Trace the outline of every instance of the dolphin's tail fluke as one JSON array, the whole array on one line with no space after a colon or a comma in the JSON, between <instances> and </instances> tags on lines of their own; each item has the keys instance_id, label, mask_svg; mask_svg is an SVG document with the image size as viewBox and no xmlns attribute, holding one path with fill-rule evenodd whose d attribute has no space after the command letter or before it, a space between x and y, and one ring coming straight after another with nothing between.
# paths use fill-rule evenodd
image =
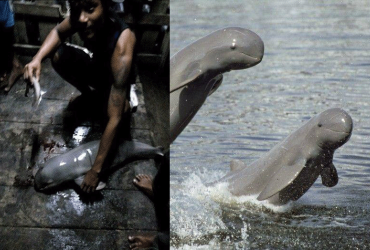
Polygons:
<instances>
[{"instance_id":1,"label":"dolphin's tail fluke","mask_svg":"<svg viewBox=\"0 0 370 250\"><path fill-rule=\"evenodd\" d=\"M114 166L123 162L127 161L145 159L156 159L160 158L164 156L164 151L163 147L154 147L148 144L140 142L136 140L131 140L133 141L125 141L119 145L118 150L114 158L114 162L113 162L112 166Z\"/></svg>"}]
</instances>

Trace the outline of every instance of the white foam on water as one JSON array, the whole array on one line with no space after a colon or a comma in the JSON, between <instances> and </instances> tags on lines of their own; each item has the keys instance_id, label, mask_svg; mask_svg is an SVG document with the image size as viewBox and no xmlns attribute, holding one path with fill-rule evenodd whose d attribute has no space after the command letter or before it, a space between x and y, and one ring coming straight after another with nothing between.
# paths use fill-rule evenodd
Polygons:
<instances>
[{"instance_id":1,"label":"white foam on water","mask_svg":"<svg viewBox=\"0 0 370 250\"><path fill-rule=\"evenodd\" d=\"M248 241L248 221L244 221L239 233L244 242L241 247L239 242L234 242L226 238L220 239L220 235L225 235L230 234L230 230L223 221L227 215L223 209L225 207L230 207L234 210L245 211L258 214L271 213L283 213L288 211L292 208L291 204L281 206L277 206L270 204L266 201L257 201L257 195L236 197L229 192L227 183L221 183L207 187L202 180L206 178L207 173L192 173L181 185L180 190L176 190L175 195L171 195L171 231L176 234L180 242L187 242L178 249L219 249L216 247L224 244L228 247L232 245L232 249L244 248ZM207 238L213 238L206 247L195 243L201 241ZM243 215L238 216L243 220Z\"/></svg>"},{"instance_id":2,"label":"white foam on water","mask_svg":"<svg viewBox=\"0 0 370 250\"><path fill-rule=\"evenodd\" d=\"M217 239L213 239L208 242L207 244L197 244L193 243L189 244L185 244L181 246L176 247L171 245L171 249L176 250L242 250L249 249L246 242L231 242L233 241L229 239L231 238L228 238L221 242Z\"/></svg>"},{"instance_id":3,"label":"white foam on water","mask_svg":"<svg viewBox=\"0 0 370 250\"><path fill-rule=\"evenodd\" d=\"M226 204L241 208L248 209L257 210L255 211L260 213L261 209L266 209L271 212L276 213L284 213L290 211L293 206L291 202L285 205L279 206L274 205L266 201L261 201L257 200L258 195L240 196L233 196L228 189L228 183L219 183L212 187L209 187L211 196L214 200L220 203L226 203Z\"/></svg>"},{"instance_id":4,"label":"white foam on water","mask_svg":"<svg viewBox=\"0 0 370 250\"><path fill-rule=\"evenodd\" d=\"M205 200L210 199L222 205L225 204L232 207L244 209L248 208L255 209L255 212L260 212L261 209L264 208L274 213L285 213L289 211L293 208L293 203L289 203L285 205L279 206L274 205L266 201L258 201L257 199L258 195L240 196L235 196L229 192L228 183L218 183L214 185L206 187L198 174L192 174L183 183L189 195L199 200Z\"/></svg>"},{"instance_id":5,"label":"white foam on water","mask_svg":"<svg viewBox=\"0 0 370 250\"><path fill-rule=\"evenodd\" d=\"M183 190L176 200L176 197L171 197L171 228L180 238L200 238L206 234L216 234L220 231L227 229L221 219L221 218L219 205L213 202L208 198L207 189L202 183L199 177L194 174L185 181Z\"/></svg>"}]
</instances>

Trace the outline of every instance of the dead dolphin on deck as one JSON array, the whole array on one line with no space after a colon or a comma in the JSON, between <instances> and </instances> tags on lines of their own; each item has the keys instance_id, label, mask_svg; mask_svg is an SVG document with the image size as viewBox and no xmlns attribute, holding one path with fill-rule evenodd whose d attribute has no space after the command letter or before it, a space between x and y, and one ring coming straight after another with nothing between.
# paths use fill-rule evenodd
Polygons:
<instances>
[{"instance_id":1,"label":"dead dolphin on deck","mask_svg":"<svg viewBox=\"0 0 370 250\"><path fill-rule=\"evenodd\" d=\"M246 29L235 27L231 27L216 31L207 36L202 38L181 50L170 59L170 142L172 143L187 125L191 120L203 104L208 96L214 92L221 85L223 77L222 74L233 70L245 69L256 65L261 62L264 52L264 44L260 37L252 31Z\"/></svg>"},{"instance_id":2,"label":"dead dolphin on deck","mask_svg":"<svg viewBox=\"0 0 370 250\"><path fill-rule=\"evenodd\" d=\"M79 186L80 186L87 171L91 169L98 152L100 141L92 141L75 148L64 154L52 158L44 164L46 165L39 169L35 176L35 189L38 191L46 191L69 181L74 181ZM113 160L109 167L102 168L102 174L103 174L129 160L150 159L163 155L162 149L158 148L136 141L125 141L120 144ZM100 182L97 188L99 190L105 187L105 183Z\"/></svg>"},{"instance_id":3,"label":"dead dolphin on deck","mask_svg":"<svg viewBox=\"0 0 370 250\"><path fill-rule=\"evenodd\" d=\"M228 187L232 194L239 196L244 195L258 195L258 200L268 200L270 203L278 205L286 204L290 200L294 201L298 199L309 189L320 175L325 186L331 187L336 185L338 181L338 176L333 161L334 151L348 141L351 135L353 126L352 119L344 110L337 108L333 108L325 111L309 120L308 122L270 150L266 155L248 166L238 161L231 162L231 172L217 182L226 182L230 185Z\"/></svg>"}]
</instances>

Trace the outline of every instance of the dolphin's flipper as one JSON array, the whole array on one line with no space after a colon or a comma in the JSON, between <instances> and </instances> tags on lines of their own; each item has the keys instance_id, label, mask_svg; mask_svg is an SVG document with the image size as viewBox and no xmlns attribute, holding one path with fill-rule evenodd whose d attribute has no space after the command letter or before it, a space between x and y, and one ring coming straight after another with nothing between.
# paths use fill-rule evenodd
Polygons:
<instances>
[{"instance_id":1,"label":"dolphin's flipper","mask_svg":"<svg viewBox=\"0 0 370 250\"><path fill-rule=\"evenodd\" d=\"M213 94L221 85L223 80L223 76L224 75L220 74L218 75L214 78L211 81L215 82L213 84L213 86L209 94L207 95L209 96Z\"/></svg>"},{"instance_id":2,"label":"dolphin's flipper","mask_svg":"<svg viewBox=\"0 0 370 250\"><path fill-rule=\"evenodd\" d=\"M332 187L335 186L338 182L338 175L335 167L332 162L329 165L324 167L321 173L320 173L322 181L322 184L328 187Z\"/></svg>"},{"instance_id":3,"label":"dolphin's flipper","mask_svg":"<svg viewBox=\"0 0 370 250\"><path fill-rule=\"evenodd\" d=\"M306 162L304 158L293 165L289 166L285 166L281 168L272 177L269 181L268 184L260 194L257 198L260 201L267 199L274 195L286 187L293 182L293 181L299 174L305 166Z\"/></svg>"},{"instance_id":4,"label":"dolphin's flipper","mask_svg":"<svg viewBox=\"0 0 370 250\"><path fill-rule=\"evenodd\" d=\"M96 186L96 190L100 190L105 188L106 187L106 183L101 181L100 181L97 187Z\"/></svg>"},{"instance_id":5,"label":"dolphin's flipper","mask_svg":"<svg viewBox=\"0 0 370 250\"><path fill-rule=\"evenodd\" d=\"M85 175L84 175L82 176L81 176L75 179L74 182L80 187L85 177ZM106 183L101 181L100 181L97 187L96 186L96 190L100 190L106 187Z\"/></svg>"},{"instance_id":6,"label":"dolphin's flipper","mask_svg":"<svg viewBox=\"0 0 370 250\"><path fill-rule=\"evenodd\" d=\"M230 169L232 172L238 170L239 170L245 167L245 165L242 161L238 160L232 160L230 164Z\"/></svg>"},{"instance_id":7,"label":"dolphin's flipper","mask_svg":"<svg viewBox=\"0 0 370 250\"><path fill-rule=\"evenodd\" d=\"M171 93L193 82L198 78L201 77L203 72L200 69L199 61L195 61L188 65L184 71L185 72L187 72L187 74L183 76L179 83L175 83L178 81L169 81L171 82L170 87L170 93Z\"/></svg>"},{"instance_id":8,"label":"dolphin's flipper","mask_svg":"<svg viewBox=\"0 0 370 250\"><path fill-rule=\"evenodd\" d=\"M196 80L200 75L200 72L197 73L199 74L194 75L192 78L188 79L187 80L182 82L176 86L170 86L170 93L171 93L183 87L184 87L189 84Z\"/></svg>"}]
</instances>

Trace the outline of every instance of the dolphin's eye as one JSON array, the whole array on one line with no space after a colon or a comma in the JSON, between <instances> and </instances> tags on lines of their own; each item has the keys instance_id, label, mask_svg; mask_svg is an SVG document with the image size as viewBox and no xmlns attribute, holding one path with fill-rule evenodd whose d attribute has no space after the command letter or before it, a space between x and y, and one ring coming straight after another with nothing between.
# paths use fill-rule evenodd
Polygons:
<instances>
[{"instance_id":1,"label":"dolphin's eye","mask_svg":"<svg viewBox=\"0 0 370 250\"><path fill-rule=\"evenodd\" d=\"M322 124L320 123L319 122L318 127L322 127Z\"/></svg>"},{"instance_id":2,"label":"dolphin's eye","mask_svg":"<svg viewBox=\"0 0 370 250\"><path fill-rule=\"evenodd\" d=\"M231 47L231 48L233 51L236 47L236 39L233 39Z\"/></svg>"}]
</instances>

